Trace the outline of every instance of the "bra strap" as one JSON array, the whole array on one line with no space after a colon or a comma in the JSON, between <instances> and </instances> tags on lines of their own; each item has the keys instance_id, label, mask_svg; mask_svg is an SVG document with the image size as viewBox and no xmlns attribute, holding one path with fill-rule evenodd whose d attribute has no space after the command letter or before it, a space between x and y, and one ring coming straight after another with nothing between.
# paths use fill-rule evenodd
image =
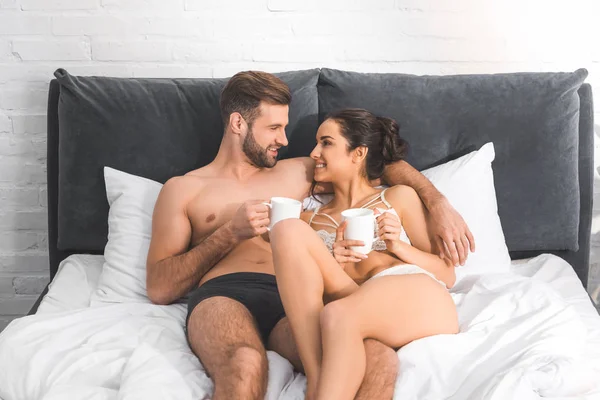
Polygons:
<instances>
[{"instance_id":1,"label":"bra strap","mask_svg":"<svg viewBox=\"0 0 600 400\"><path fill-rule=\"evenodd\" d=\"M325 213L319 213L318 211L321 207L317 207L311 217L308 223L310 227L310 225L314 224L327 226L336 229L340 226L339 225L332 217ZM333 224L326 223L315 221L314 222L314 217L318 215L326 217L327 218L333 222Z\"/></svg>"},{"instance_id":2,"label":"bra strap","mask_svg":"<svg viewBox=\"0 0 600 400\"><path fill-rule=\"evenodd\" d=\"M328 214L324 213L314 213L317 215L323 216L327 218L331 221L333 222L335 228L338 228L339 226L338 222L330 216ZM324 225L324 223L319 223L322 225ZM319 222L315 222L313 223L317 223Z\"/></svg>"},{"instance_id":3,"label":"bra strap","mask_svg":"<svg viewBox=\"0 0 600 400\"><path fill-rule=\"evenodd\" d=\"M339 227L339 226L328 223L321 222L315 221L311 222L316 225L321 225L329 227L336 229Z\"/></svg>"},{"instance_id":4,"label":"bra strap","mask_svg":"<svg viewBox=\"0 0 600 400\"><path fill-rule=\"evenodd\" d=\"M385 199L385 191L389 190L387 189L389 188L385 188L380 194L381 199L384 204L389 208L387 209L391 209L393 208L391 204Z\"/></svg>"},{"instance_id":5,"label":"bra strap","mask_svg":"<svg viewBox=\"0 0 600 400\"><path fill-rule=\"evenodd\" d=\"M318 211L320 207L317 207L314 211L310 218L308 223L309 225L310 226L313 222L313 220Z\"/></svg>"},{"instance_id":6,"label":"bra strap","mask_svg":"<svg viewBox=\"0 0 600 400\"><path fill-rule=\"evenodd\" d=\"M370 200L359 208L367 208L371 206L379 203L380 202L379 200L381 197L381 192L379 195Z\"/></svg>"}]
</instances>

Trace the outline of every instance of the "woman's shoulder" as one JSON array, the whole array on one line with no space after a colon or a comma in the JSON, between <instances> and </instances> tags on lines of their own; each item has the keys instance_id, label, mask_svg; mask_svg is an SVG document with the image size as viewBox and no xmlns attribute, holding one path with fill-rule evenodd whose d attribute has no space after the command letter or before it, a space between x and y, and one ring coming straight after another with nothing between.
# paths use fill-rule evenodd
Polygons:
<instances>
[{"instance_id":1,"label":"woman's shoulder","mask_svg":"<svg viewBox=\"0 0 600 400\"><path fill-rule=\"evenodd\" d=\"M396 185L388 188L384 190L385 199L391 201L397 200L395 201L402 200L409 200L414 199L419 197L416 191L411 186L403 185Z\"/></svg>"},{"instance_id":2,"label":"woman's shoulder","mask_svg":"<svg viewBox=\"0 0 600 400\"><path fill-rule=\"evenodd\" d=\"M421 200L416 191L412 187L405 185L395 185L385 190L384 196L387 201L399 214L402 210L409 209L419 204Z\"/></svg>"}]
</instances>

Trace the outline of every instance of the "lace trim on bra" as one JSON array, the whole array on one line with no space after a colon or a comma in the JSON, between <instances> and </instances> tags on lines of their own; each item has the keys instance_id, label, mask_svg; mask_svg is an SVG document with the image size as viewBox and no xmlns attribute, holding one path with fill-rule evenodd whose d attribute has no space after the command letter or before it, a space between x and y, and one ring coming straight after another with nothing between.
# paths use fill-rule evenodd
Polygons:
<instances>
[{"instance_id":1,"label":"lace trim on bra","mask_svg":"<svg viewBox=\"0 0 600 400\"><path fill-rule=\"evenodd\" d=\"M328 232L322 229L317 231L316 232L323 241L329 250L332 251L336 236L336 232ZM387 247L384 240L377 240L373 242L372 249L378 251L383 251L387 249ZM411 243L403 227L400 236L400 240L408 244L412 244Z\"/></svg>"},{"instance_id":2,"label":"lace trim on bra","mask_svg":"<svg viewBox=\"0 0 600 400\"><path fill-rule=\"evenodd\" d=\"M315 224L327 226L336 229L340 225L332 217L325 213L319 213L319 207L314 212L309 221L309 225ZM385 198L385 191L388 189L384 189L379 195L359 208L368 208L371 206L381 203L385 204L389 208L387 209L377 207L373 208L381 213L388 212L398 216L397 212ZM332 251L335 240L336 234L335 232L328 232L323 229L315 231L324 242L328 249ZM384 240L377 240L373 242L372 250L381 251L388 249ZM316 215L325 217L332 221L332 224L316 221L312 221ZM401 240L411 245L411 243L403 227L400 234L400 240ZM374 224L374 237L377 237L377 224Z\"/></svg>"}]
</instances>

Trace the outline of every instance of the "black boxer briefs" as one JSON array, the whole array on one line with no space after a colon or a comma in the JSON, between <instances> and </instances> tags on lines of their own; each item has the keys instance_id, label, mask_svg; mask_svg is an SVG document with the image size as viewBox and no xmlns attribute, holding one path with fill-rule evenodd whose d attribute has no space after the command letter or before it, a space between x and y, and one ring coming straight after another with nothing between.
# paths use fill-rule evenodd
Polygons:
<instances>
[{"instance_id":1,"label":"black boxer briefs","mask_svg":"<svg viewBox=\"0 0 600 400\"><path fill-rule=\"evenodd\" d=\"M238 272L219 276L208 281L191 292L188 303L188 312L186 320L186 329L191 313L200 302L211 297L221 296L236 300L247 308L256 321L260 334L265 345L271 332L275 326L285 315L283 305L278 290L275 276L270 274L247 272Z\"/></svg>"}]
</instances>

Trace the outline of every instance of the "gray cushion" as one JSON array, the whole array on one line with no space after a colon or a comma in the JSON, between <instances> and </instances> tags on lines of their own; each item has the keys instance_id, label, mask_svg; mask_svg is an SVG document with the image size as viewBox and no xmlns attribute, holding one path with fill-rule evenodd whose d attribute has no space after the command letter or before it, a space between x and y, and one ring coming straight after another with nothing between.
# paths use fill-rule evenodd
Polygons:
<instances>
[{"instance_id":1,"label":"gray cushion","mask_svg":"<svg viewBox=\"0 0 600 400\"><path fill-rule=\"evenodd\" d=\"M227 79L125 79L101 77L74 77L62 68L54 73L60 85L59 111L59 165L58 248L64 250L103 250L107 240L108 205L103 181L102 168L107 166L162 182L171 177L208 164L217 153L223 132L219 108L219 94ZM318 69L277 74L289 85L293 95L287 132L290 144L282 156L293 156L308 153L312 147L317 126L317 99L316 86L319 70Z\"/></svg>"},{"instance_id":2,"label":"gray cushion","mask_svg":"<svg viewBox=\"0 0 600 400\"><path fill-rule=\"evenodd\" d=\"M508 246L511 251L524 250L562 249L577 250L579 216L578 147L579 99L577 91L588 74L583 68L572 73L525 73L489 75L419 76L400 74L368 74L322 69L318 86L320 121L328 112L345 107L360 107L397 120L401 127L400 133L409 143L410 149L407 161L420 170L474 150L490 140L494 143L497 157L493 165L500 215Z\"/></svg>"}]
</instances>

